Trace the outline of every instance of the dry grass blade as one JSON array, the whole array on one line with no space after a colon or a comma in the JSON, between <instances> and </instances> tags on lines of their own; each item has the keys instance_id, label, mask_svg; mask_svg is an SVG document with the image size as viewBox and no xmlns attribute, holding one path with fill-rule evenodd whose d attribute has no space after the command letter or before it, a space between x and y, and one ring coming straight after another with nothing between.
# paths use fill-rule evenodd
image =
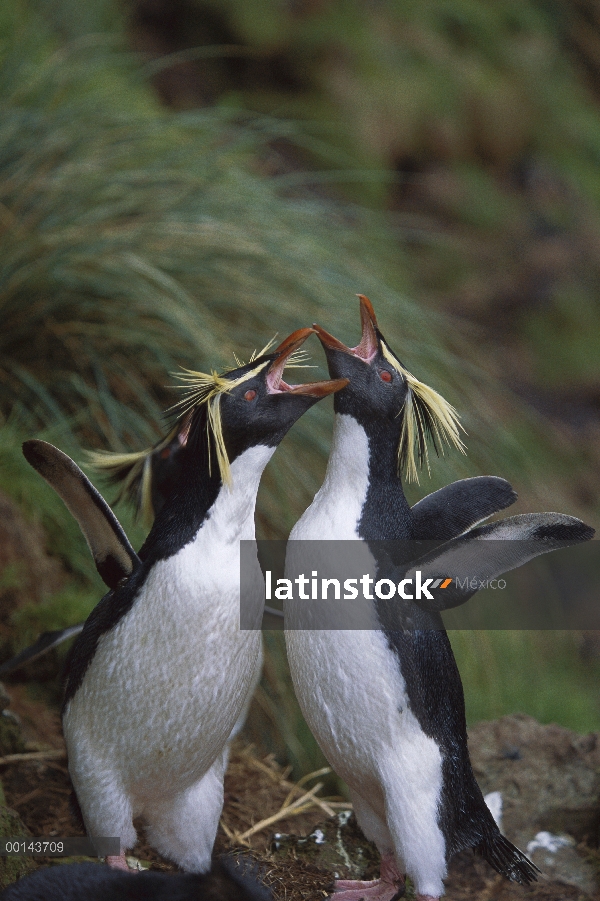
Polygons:
<instances>
[{"instance_id":1,"label":"dry grass blade","mask_svg":"<svg viewBox=\"0 0 600 901\"><path fill-rule=\"evenodd\" d=\"M0 766L9 765L15 763L42 760L50 760L63 759L67 757L66 750L61 750L51 749L53 750L18 753L7 755L0 757Z\"/></svg>"},{"instance_id":2,"label":"dry grass blade","mask_svg":"<svg viewBox=\"0 0 600 901\"><path fill-rule=\"evenodd\" d=\"M300 788L312 779L323 775L327 775L332 772L331 767L323 767L304 776L292 787L282 806L285 807L289 804L296 793L300 793Z\"/></svg>"},{"instance_id":3,"label":"dry grass blade","mask_svg":"<svg viewBox=\"0 0 600 901\"><path fill-rule=\"evenodd\" d=\"M315 805L315 794L323 787L323 783L318 783L311 790L298 799L287 806L282 808L276 813L264 819L240 835L236 836L239 841L244 842L253 835L261 831L271 825L292 815L304 812Z\"/></svg>"},{"instance_id":4,"label":"dry grass blade","mask_svg":"<svg viewBox=\"0 0 600 901\"><path fill-rule=\"evenodd\" d=\"M221 827L230 841L235 842L236 838L235 833L230 830L223 818L221 818L219 823Z\"/></svg>"}]
</instances>

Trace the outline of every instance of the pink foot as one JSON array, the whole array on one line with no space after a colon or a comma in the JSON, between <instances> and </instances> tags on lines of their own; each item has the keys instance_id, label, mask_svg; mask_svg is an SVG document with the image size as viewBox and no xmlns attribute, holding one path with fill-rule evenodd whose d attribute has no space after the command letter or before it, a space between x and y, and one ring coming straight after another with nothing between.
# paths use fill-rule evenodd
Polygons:
<instances>
[{"instance_id":1,"label":"pink foot","mask_svg":"<svg viewBox=\"0 0 600 901\"><path fill-rule=\"evenodd\" d=\"M133 870L128 866L124 852L120 856L107 856L105 859L106 864L112 868L120 870L124 870L130 873L137 872Z\"/></svg>"},{"instance_id":2,"label":"pink foot","mask_svg":"<svg viewBox=\"0 0 600 901\"><path fill-rule=\"evenodd\" d=\"M396 901L403 897L405 889L405 877L399 872L393 855L387 854L382 858L381 867L381 879L369 881L347 880L336 880L334 888L333 901L374 901Z\"/></svg>"},{"instance_id":3,"label":"pink foot","mask_svg":"<svg viewBox=\"0 0 600 901\"><path fill-rule=\"evenodd\" d=\"M404 887L399 887L388 884L382 884L378 879L371 882L362 882L363 888L345 890L339 891L337 882L334 889L334 893L331 897L333 901L397 901L404 895Z\"/></svg>"}]
</instances>

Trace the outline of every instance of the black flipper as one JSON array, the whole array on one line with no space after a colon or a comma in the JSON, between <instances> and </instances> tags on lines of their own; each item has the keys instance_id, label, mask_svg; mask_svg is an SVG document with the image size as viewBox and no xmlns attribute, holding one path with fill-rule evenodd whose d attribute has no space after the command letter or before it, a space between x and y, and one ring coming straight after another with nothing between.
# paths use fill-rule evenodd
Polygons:
<instances>
[{"instance_id":1,"label":"black flipper","mask_svg":"<svg viewBox=\"0 0 600 901\"><path fill-rule=\"evenodd\" d=\"M52 631L47 631L41 634L33 645L23 650L0 666L0 679L13 671L47 653L50 649L59 645L70 638L76 636L82 631L84 622L58 630Z\"/></svg>"},{"instance_id":2,"label":"black flipper","mask_svg":"<svg viewBox=\"0 0 600 901\"><path fill-rule=\"evenodd\" d=\"M23 445L23 452L26 459L54 489L59 495L80 526L94 559L99 574L109 588L115 588L122 579L128 577L141 563L120 524L110 508L82 471L72 459L49 443L39 440L28 440Z\"/></svg>"},{"instance_id":3,"label":"black flipper","mask_svg":"<svg viewBox=\"0 0 600 901\"><path fill-rule=\"evenodd\" d=\"M447 541L460 535L482 522L492 515L508 507L516 501L517 495L511 485L502 478L490 476L482 476L456 481L428 495L411 508L414 540L432 540Z\"/></svg>"},{"instance_id":4,"label":"black flipper","mask_svg":"<svg viewBox=\"0 0 600 901\"><path fill-rule=\"evenodd\" d=\"M503 574L520 566L537 556L591 539L596 531L577 518L557 513L535 513L516 516L474 529L427 554L414 563L405 576L414 580L417 569L421 571L421 579L444 580L453 579L446 589L435 588L433 600L422 598L414 602L429 613L436 613L461 605L478 591L481 583L498 578ZM473 580L477 587L471 588Z\"/></svg>"}]
</instances>

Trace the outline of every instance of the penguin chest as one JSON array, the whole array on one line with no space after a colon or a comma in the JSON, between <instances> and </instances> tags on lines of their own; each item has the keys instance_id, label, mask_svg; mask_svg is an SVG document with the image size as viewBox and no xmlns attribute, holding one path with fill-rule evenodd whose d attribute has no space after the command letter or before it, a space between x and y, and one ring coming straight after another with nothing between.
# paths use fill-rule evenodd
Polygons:
<instances>
[{"instance_id":1,"label":"penguin chest","mask_svg":"<svg viewBox=\"0 0 600 901\"><path fill-rule=\"evenodd\" d=\"M295 689L302 711L324 754L339 775L364 797L376 796L405 787L402 791L410 795L412 786L422 784L423 780L435 788L436 795L441 790L442 758L438 744L425 733L411 708L404 679L396 657L390 649L382 631L291 631L286 633L288 656Z\"/></svg>"},{"instance_id":2,"label":"penguin chest","mask_svg":"<svg viewBox=\"0 0 600 901\"><path fill-rule=\"evenodd\" d=\"M294 540L353 540L358 538L358 525L369 488L369 452L368 439L365 431L352 416L337 413L333 444L323 485L308 508L292 530L290 538Z\"/></svg>"},{"instance_id":3,"label":"penguin chest","mask_svg":"<svg viewBox=\"0 0 600 901\"><path fill-rule=\"evenodd\" d=\"M383 633L376 631L316 631L290 631L286 633L288 656L294 684L301 708L309 725L330 763L349 785L362 793L373 783L380 784L382 774L388 765L410 768L429 742L410 709L403 678Z\"/></svg>"},{"instance_id":4,"label":"penguin chest","mask_svg":"<svg viewBox=\"0 0 600 901\"><path fill-rule=\"evenodd\" d=\"M261 657L261 632L239 631L239 543L209 550L197 541L185 546L175 555L154 565L133 605L117 626L100 638L97 650L81 685L65 711L65 729L71 762L84 758L118 769L125 783L168 781L170 789L189 785L203 775L221 751L245 703ZM257 564L256 592L263 597L262 577Z\"/></svg>"}]
</instances>

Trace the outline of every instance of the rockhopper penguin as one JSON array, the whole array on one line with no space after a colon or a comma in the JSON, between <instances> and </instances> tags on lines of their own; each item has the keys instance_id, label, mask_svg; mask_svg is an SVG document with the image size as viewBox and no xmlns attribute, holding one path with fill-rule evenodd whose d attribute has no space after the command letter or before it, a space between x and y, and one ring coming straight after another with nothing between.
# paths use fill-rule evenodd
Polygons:
<instances>
[{"instance_id":1,"label":"rockhopper penguin","mask_svg":"<svg viewBox=\"0 0 600 901\"><path fill-rule=\"evenodd\" d=\"M32 439L23 443L23 453L27 460L57 492L77 521L92 553L99 574L108 588L115 588L121 579L130 575L134 565L140 562L122 528L109 506L77 464L63 452L44 440ZM109 471L110 481L121 486L114 504L126 497L135 504L137 514L150 524L170 493L177 485L181 465L180 452L187 442L191 412L166 436L147 450L132 453L88 452L91 464L100 471ZM84 621L61 629L41 633L34 643L0 665L0 678L39 658L82 631ZM230 738L234 738L243 725L247 711L243 711ZM284 615L278 610L265 606L265 611L279 617Z\"/></svg>"},{"instance_id":2,"label":"rockhopper penguin","mask_svg":"<svg viewBox=\"0 0 600 901\"><path fill-rule=\"evenodd\" d=\"M381 878L371 883L341 880L335 885L335 901L389 901L403 896L405 873L414 881L419 901L439 900L450 856L471 846L500 873L525 885L536 879L536 867L500 833L476 783L469 760L463 691L460 676L438 611L463 602L473 592L448 590L443 601L413 606L426 628L390 628L379 619L379 628L346 630L303 627L304 600L285 601L286 641L293 682L302 711L329 762L348 785L358 823L382 854ZM554 547L590 538L594 532L575 518L550 513L519 516L483 527L476 524L512 503L516 496L505 480L489 477L462 480L439 490L410 509L403 491L398 466L414 477L418 463L426 462L428 436L438 448L441 440L461 446L457 413L441 396L414 378L395 356L379 330L371 303L361 296L362 340L351 349L315 325L325 350L331 376L349 378L349 385L336 395L333 442L323 486L290 535L287 560L301 553L301 541L360 540L371 542L437 540L439 546L420 560L423 576L452 574L454 565L476 565L478 576L492 578ZM376 620L380 614L375 601L366 612ZM529 541L487 541L491 538L533 539Z\"/></svg>"},{"instance_id":3,"label":"rockhopper penguin","mask_svg":"<svg viewBox=\"0 0 600 901\"><path fill-rule=\"evenodd\" d=\"M261 473L290 426L316 401L345 385L345 380L290 386L281 379L285 364L313 330L304 328L292 334L277 349L225 374L187 373L188 396L182 404L182 419L191 413L186 443L180 452L180 478L163 505L138 556L124 565L124 578L95 606L73 648L68 665L63 721L71 778L89 836L121 837L121 856L107 862L126 868L125 853L137 841L132 819L142 817L150 844L186 871L207 872L223 802L223 781L228 738L246 702L261 662L261 631L239 631L239 541L254 538L254 510ZM265 589L257 560L255 576L256 619L260 624Z\"/></svg>"}]
</instances>

